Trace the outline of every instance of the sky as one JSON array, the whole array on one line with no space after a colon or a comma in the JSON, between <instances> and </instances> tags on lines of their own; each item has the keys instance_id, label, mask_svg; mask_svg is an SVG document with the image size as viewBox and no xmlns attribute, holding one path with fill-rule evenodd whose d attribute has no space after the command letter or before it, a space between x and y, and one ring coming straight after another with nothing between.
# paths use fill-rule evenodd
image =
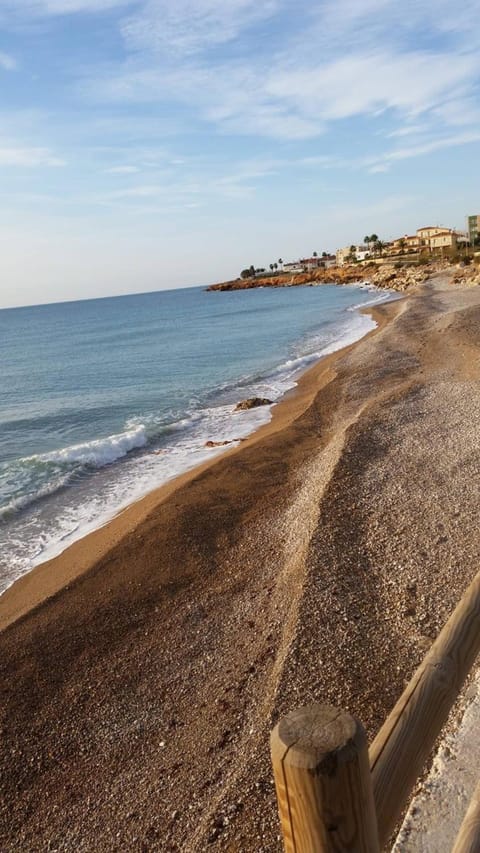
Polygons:
<instances>
[{"instance_id":1,"label":"sky","mask_svg":"<svg viewBox=\"0 0 480 853\"><path fill-rule=\"evenodd\" d=\"M464 229L466 215L480 212L479 148L480 138L480 19L477 0L465 0L457 6L446 0L213 0L0 0L0 307L40 303L204 284L235 277L248 265L262 266L360 242L370 232L386 240L434 223Z\"/></svg>"}]
</instances>

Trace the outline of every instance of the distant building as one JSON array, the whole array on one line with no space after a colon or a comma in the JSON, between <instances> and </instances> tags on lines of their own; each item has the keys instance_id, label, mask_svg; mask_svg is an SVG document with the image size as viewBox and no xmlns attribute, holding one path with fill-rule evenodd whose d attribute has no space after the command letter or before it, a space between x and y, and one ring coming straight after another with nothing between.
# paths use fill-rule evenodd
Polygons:
<instances>
[{"instance_id":1,"label":"distant building","mask_svg":"<svg viewBox=\"0 0 480 853\"><path fill-rule=\"evenodd\" d=\"M343 266L347 262L347 258L351 255L351 247L344 247L336 251L336 262L338 266Z\"/></svg>"},{"instance_id":2,"label":"distant building","mask_svg":"<svg viewBox=\"0 0 480 853\"><path fill-rule=\"evenodd\" d=\"M454 229L437 226L429 226L418 229L415 235L406 235L403 237L395 239L391 245L391 249L390 254L397 254L402 251L411 252L428 252L432 253L449 249L456 250L468 241L467 235L463 232L457 231Z\"/></svg>"},{"instance_id":3,"label":"distant building","mask_svg":"<svg viewBox=\"0 0 480 853\"><path fill-rule=\"evenodd\" d=\"M329 255L318 256L300 259L294 262L288 262L283 264L283 272L296 273L309 272L315 269L327 268L329 266L335 265L335 256Z\"/></svg>"},{"instance_id":4,"label":"distant building","mask_svg":"<svg viewBox=\"0 0 480 853\"><path fill-rule=\"evenodd\" d=\"M293 262L287 262L283 264L283 272L290 273L300 273L304 271L300 261Z\"/></svg>"},{"instance_id":5,"label":"distant building","mask_svg":"<svg viewBox=\"0 0 480 853\"><path fill-rule=\"evenodd\" d=\"M336 266L337 264L335 255L327 254L324 256L322 256L321 261L322 261L322 265L325 269L329 269Z\"/></svg>"},{"instance_id":6,"label":"distant building","mask_svg":"<svg viewBox=\"0 0 480 853\"><path fill-rule=\"evenodd\" d=\"M469 241L472 246L476 244L476 242L480 236L480 215L470 215L467 219L468 233Z\"/></svg>"},{"instance_id":7,"label":"distant building","mask_svg":"<svg viewBox=\"0 0 480 853\"><path fill-rule=\"evenodd\" d=\"M466 245L468 238L467 234L452 229L436 226L430 226L418 229L416 233L419 240L419 250L423 249L432 252L448 249L456 250L460 247Z\"/></svg>"},{"instance_id":8,"label":"distant building","mask_svg":"<svg viewBox=\"0 0 480 853\"><path fill-rule=\"evenodd\" d=\"M313 269L322 268L321 258L317 256L315 257L301 259L298 263L307 271L312 271Z\"/></svg>"},{"instance_id":9,"label":"distant building","mask_svg":"<svg viewBox=\"0 0 480 853\"><path fill-rule=\"evenodd\" d=\"M430 226L417 229L416 234L420 241L421 241L420 245L427 245L427 241L440 232L448 231L449 230L442 227L436 226Z\"/></svg>"},{"instance_id":10,"label":"distant building","mask_svg":"<svg viewBox=\"0 0 480 853\"><path fill-rule=\"evenodd\" d=\"M367 259L371 256L371 252L369 248L365 245L360 245L356 247L355 254L357 261L363 261Z\"/></svg>"},{"instance_id":11,"label":"distant building","mask_svg":"<svg viewBox=\"0 0 480 853\"><path fill-rule=\"evenodd\" d=\"M391 245L392 253L398 252L403 250L408 251L416 250L420 245L420 238L416 235L404 235L403 237L395 239Z\"/></svg>"},{"instance_id":12,"label":"distant building","mask_svg":"<svg viewBox=\"0 0 480 853\"><path fill-rule=\"evenodd\" d=\"M455 232L448 229L438 230L438 231L427 238L426 243L430 251L446 249L457 249L457 236Z\"/></svg>"},{"instance_id":13,"label":"distant building","mask_svg":"<svg viewBox=\"0 0 480 853\"><path fill-rule=\"evenodd\" d=\"M364 245L353 246L350 246L339 249L336 253L336 262L338 266L342 266L349 261L349 259L352 255L356 261L363 261L370 257L371 253L368 247Z\"/></svg>"},{"instance_id":14,"label":"distant building","mask_svg":"<svg viewBox=\"0 0 480 853\"><path fill-rule=\"evenodd\" d=\"M408 235L405 237L406 243L408 249L418 249L421 244L420 239L417 234L413 235Z\"/></svg>"}]
</instances>

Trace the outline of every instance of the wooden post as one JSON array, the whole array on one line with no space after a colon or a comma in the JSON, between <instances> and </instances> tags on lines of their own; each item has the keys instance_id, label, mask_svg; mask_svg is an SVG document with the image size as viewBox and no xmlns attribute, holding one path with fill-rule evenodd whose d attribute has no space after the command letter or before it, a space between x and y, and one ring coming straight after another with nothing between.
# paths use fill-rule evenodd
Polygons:
<instances>
[{"instance_id":1,"label":"wooden post","mask_svg":"<svg viewBox=\"0 0 480 853\"><path fill-rule=\"evenodd\" d=\"M452 853L477 853L480 849L480 782L476 788L473 795L468 809L456 840Z\"/></svg>"},{"instance_id":2,"label":"wooden post","mask_svg":"<svg viewBox=\"0 0 480 853\"><path fill-rule=\"evenodd\" d=\"M378 853L379 849L366 737L361 724L348 714L330 706L314 704L289 713L278 723L271 735L271 751L280 817L286 853L332 853L336 851L354 851L358 853Z\"/></svg>"},{"instance_id":3,"label":"wooden post","mask_svg":"<svg viewBox=\"0 0 480 853\"><path fill-rule=\"evenodd\" d=\"M407 802L413 787L434 745L436 739L480 650L480 572L464 595L371 745L370 760L380 843L382 847L388 840Z\"/></svg>"}]
</instances>

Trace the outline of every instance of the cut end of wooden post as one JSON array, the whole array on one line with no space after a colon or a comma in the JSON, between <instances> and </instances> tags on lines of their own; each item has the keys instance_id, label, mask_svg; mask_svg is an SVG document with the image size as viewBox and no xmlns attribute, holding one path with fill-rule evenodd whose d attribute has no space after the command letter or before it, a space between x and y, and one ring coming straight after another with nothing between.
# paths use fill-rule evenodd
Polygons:
<instances>
[{"instance_id":1,"label":"cut end of wooden post","mask_svg":"<svg viewBox=\"0 0 480 853\"><path fill-rule=\"evenodd\" d=\"M347 713L329 705L314 704L294 710L282 719L272 734L272 742L277 739L284 748L284 755L282 760L292 766L314 769L318 772L328 772L333 762L346 763L367 743L362 725L357 720Z\"/></svg>"},{"instance_id":2,"label":"cut end of wooden post","mask_svg":"<svg viewBox=\"0 0 480 853\"><path fill-rule=\"evenodd\" d=\"M376 822L365 732L360 722L347 713L331 706L316 704L294 710L282 719L271 734L271 754L284 842L287 853L320 853L324 851L354 849L362 853L375 853L378 849Z\"/></svg>"}]
</instances>

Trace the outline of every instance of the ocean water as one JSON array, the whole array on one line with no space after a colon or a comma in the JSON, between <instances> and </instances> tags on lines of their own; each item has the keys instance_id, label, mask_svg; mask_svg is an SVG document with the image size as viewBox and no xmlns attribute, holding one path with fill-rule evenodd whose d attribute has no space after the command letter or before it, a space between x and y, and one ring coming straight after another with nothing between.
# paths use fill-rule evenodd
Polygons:
<instances>
[{"instance_id":1,"label":"ocean water","mask_svg":"<svg viewBox=\"0 0 480 853\"><path fill-rule=\"evenodd\" d=\"M271 407L234 413L238 400L257 395L276 401L296 383L302 371L321 356L363 336L375 325L370 317L361 315L357 309L390 296L362 286L324 286L209 293L199 288L4 310L0 313L0 592L37 563L56 555L74 540L105 523L118 511L171 478L222 451L204 447L207 440L241 439L271 418Z\"/></svg>"}]
</instances>

